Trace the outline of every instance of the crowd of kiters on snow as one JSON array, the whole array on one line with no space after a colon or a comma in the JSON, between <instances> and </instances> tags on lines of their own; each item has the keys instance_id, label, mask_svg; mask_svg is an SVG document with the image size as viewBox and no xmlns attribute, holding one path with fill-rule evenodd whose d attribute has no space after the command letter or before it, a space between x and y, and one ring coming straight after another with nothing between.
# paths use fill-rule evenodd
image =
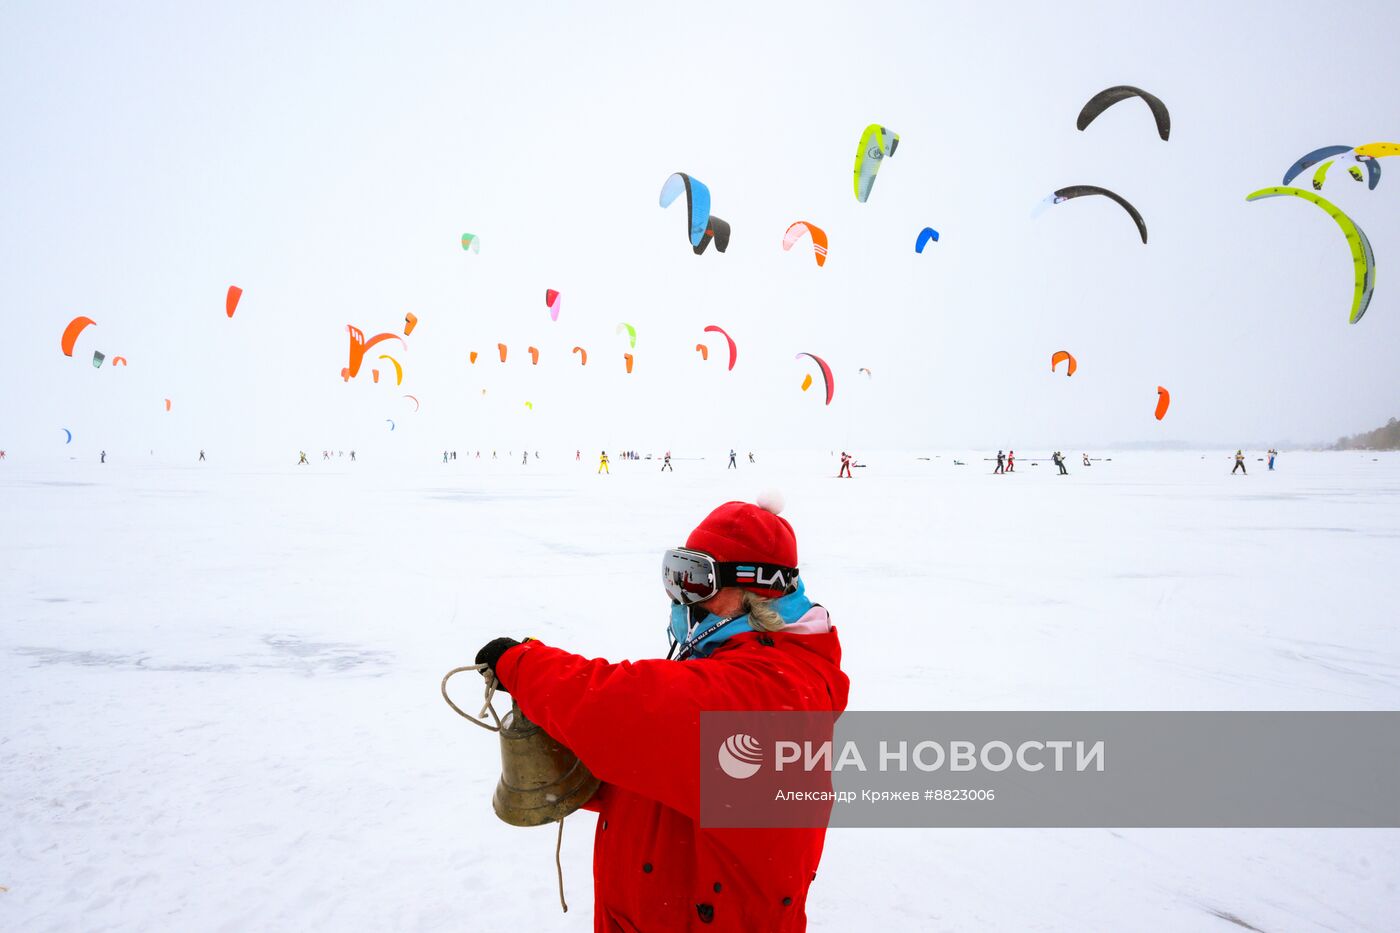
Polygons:
<instances>
[{"instance_id":1,"label":"crowd of kiters on snow","mask_svg":"<svg viewBox=\"0 0 1400 933\"><path fill-rule=\"evenodd\" d=\"M618 459L635 461L658 459L662 461L661 472L674 472L671 451L667 451L660 457L654 458L652 454L643 455L633 449L617 453ZM1014 473L1017 458L1014 450L998 450L995 458L986 458L995 461L994 474ZM866 465L855 461L855 455L841 450L837 477L852 478L851 468ZM1058 475L1068 475L1065 454L1055 450L1049 459L1058 470ZM1236 451L1232 458L1234 463L1231 473L1241 472L1247 474L1245 454L1242 449ZM597 473L610 474L610 460L606 451L600 451ZM1267 469L1273 472L1279 452L1273 448L1266 450ZM346 451L322 450L322 462L345 457ZM457 450L443 450L441 462L446 463L458 460ZM732 448L728 454L727 469L738 469L737 454ZM310 461L305 451L299 451L298 465L310 465ZM1097 458L1090 458L1087 452L1082 454L1082 465L1089 468ZM522 451L522 465L527 465L532 457L532 451ZM750 464L757 464L754 453L748 452L746 461ZM199 449L197 462L206 462L205 450ZM350 462L357 462L356 450L351 449L348 458ZM99 457L100 463L106 463L107 451L101 450ZM489 459L499 460L498 452L492 450ZM575 451L575 462L582 459L581 449ZM482 459L481 450L475 450L473 459ZM965 462L954 459L953 466L966 466ZM0 449L0 461L7 458L6 450ZM537 449L533 454L533 459L540 460L540 454ZM508 452L508 458L513 458L513 450Z\"/></svg>"}]
</instances>

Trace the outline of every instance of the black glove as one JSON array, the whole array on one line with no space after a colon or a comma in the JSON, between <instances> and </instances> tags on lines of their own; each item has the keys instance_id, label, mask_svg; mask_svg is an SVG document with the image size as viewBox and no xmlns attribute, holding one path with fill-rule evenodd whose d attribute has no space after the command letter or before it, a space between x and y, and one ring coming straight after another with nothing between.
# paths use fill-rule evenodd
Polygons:
<instances>
[{"instance_id":1,"label":"black glove","mask_svg":"<svg viewBox=\"0 0 1400 933\"><path fill-rule=\"evenodd\" d=\"M489 642L479 650L475 658L475 663L479 665L485 665L495 678L498 690L505 693L509 692L495 675L495 666L505 652L522 643L518 640L508 637L498 637ZM483 675L487 672L483 671Z\"/></svg>"}]
</instances>

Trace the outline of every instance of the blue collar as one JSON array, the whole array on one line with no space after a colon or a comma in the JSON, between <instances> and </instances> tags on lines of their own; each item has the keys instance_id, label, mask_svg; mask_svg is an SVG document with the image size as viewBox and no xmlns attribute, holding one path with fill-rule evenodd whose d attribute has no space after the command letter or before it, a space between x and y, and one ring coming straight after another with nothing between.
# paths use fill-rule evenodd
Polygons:
<instances>
[{"instance_id":1,"label":"blue collar","mask_svg":"<svg viewBox=\"0 0 1400 933\"><path fill-rule=\"evenodd\" d=\"M752 630L748 613L727 619L710 613L690 630L687 606L672 606L672 633L685 634L683 639L678 638L678 645L675 656L677 660L708 657L720 645L736 635ZM806 595L804 582L799 578L796 589L772 602L772 606L786 624L791 624L802 618L814 605Z\"/></svg>"}]
</instances>

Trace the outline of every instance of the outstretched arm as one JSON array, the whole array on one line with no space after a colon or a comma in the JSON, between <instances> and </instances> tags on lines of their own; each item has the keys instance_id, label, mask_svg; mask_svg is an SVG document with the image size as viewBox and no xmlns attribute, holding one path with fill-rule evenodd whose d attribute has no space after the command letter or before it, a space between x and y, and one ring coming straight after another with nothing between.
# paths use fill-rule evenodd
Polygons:
<instances>
[{"instance_id":1,"label":"outstretched arm","mask_svg":"<svg viewBox=\"0 0 1400 933\"><path fill-rule=\"evenodd\" d=\"M688 663L660 660L612 663L580 656L532 640L506 652L495 667L497 675L528 718L573 751L600 780L649 797L690 816L699 818L699 715L702 710L762 709L770 706L774 698L761 696L759 684L768 680L747 664L707 662Z\"/></svg>"}]
</instances>

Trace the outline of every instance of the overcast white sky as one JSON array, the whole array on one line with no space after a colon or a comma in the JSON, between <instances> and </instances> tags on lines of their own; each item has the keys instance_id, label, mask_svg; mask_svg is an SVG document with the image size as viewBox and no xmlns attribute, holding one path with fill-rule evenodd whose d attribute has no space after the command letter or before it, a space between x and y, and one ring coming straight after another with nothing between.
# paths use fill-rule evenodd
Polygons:
<instances>
[{"instance_id":1,"label":"overcast white sky","mask_svg":"<svg viewBox=\"0 0 1400 933\"><path fill-rule=\"evenodd\" d=\"M1395 41L1400 14L1392 4L850 3L45 4L9 2L0 11L0 308L9 350L0 373L0 448L35 457L130 449L233 448L281 459L289 448L596 447L1064 447L1139 441L1330 440L1400 415L1400 281L1387 273L1400 245L1400 159L1373 192L1334 173L1324 192L1370 234L1380 268L1374 301L1360 325L1347 325L1353 281L1347 244L1329 217L1301 200L1243 201L1313 147L1399 139ZM703 179L735 234L728 254L691 255L681 205L661 211L656 194L673 170ZM399 329L408 310L421 319L404 355L405 384L341 381L350 322L371 333ZM1094 91L1122 82L1154 91L1172 110L1172 140L1163 144L1141 102L1121 102L1080 133L1074 118ZM901 134L865 205L851 194L855 143L871 121ZM1075 201L1030 218L1036 201L1070 183L1108 186L1138 206L1151 234L1144 248L1126 214L1105 198ZM807 246L781 251L784 228L802 218L829 232L830 260L819 270ZM798 388L808 368L797 351L822 354L837 374L835 402ZM70 360L57 349L62 326L77 313L96 319ZM709 323L726 326L741 346L737 369L727 373ZM636 373L622 374L622 320L637 325ZM1080 361L1073 380L1049 373L1049 354L1065 347ZM129 358L128 369L91 368L92 350ZM236 318L222 313L228 284L246 289ZM1158 383L1173 393L1166 421L1152 419ZM916 256L914 237L927 224L943 239ZM543 305L546 287L564 293L558 324ZM481 235L480 256L460 250L464 230ZM498 340L513 347L509 365L494 362ZM578 343L591 353L585 370L569 352Z\"/></svg>"}]
</instances>

